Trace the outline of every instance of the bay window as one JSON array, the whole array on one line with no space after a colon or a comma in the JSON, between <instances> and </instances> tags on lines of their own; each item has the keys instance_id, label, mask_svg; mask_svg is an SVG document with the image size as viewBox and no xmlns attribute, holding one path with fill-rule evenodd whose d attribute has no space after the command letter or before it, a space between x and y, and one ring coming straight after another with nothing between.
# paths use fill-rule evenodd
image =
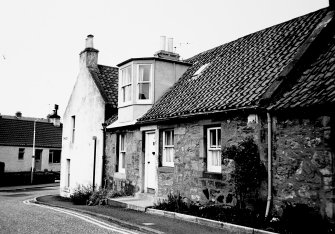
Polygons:
<instances>
[{"instance_id":1,"label":"bay window","mask_svg":"<svg viewBox=\"0 0 335 234\"><path fill-rule=\"evenodd\" d=\"M121 83L120 81L121 101L123 103L130 102L131 100L132 94L131 96L132 90L132 66L129 66L121 70Z\"/></svg>"},{"instance_id":2,"label":"bay window","mask_svg":"<svg viewBox=\"0 0 335 234\"><path fill-rule=\"evenodd\" d=\"M138 86L137 90L138 96L138 100L147 100L151 99L151 65L149 64L140 64L142 65L138 65Z\"/></svg>"}]
</instances>

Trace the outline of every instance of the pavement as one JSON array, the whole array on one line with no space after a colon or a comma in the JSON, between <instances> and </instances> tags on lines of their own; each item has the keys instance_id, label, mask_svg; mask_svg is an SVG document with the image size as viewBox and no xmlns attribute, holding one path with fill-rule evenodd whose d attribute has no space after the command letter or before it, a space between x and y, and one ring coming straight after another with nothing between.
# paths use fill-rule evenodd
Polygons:
<instances>
[{"instance_id":1,"label":"pavement","mask_svg":"<svg viewBox=\"0 0 335 234\"><path fill-rule=\"evenodd\" d=\"M0 192L7 191L12 191L23 190L36 188L53 187L58 187L60 183L58 182L54 182L56 183L41 184L25 185L16 186L12 186L0 187Z\"/></svg>"}]
</instances>

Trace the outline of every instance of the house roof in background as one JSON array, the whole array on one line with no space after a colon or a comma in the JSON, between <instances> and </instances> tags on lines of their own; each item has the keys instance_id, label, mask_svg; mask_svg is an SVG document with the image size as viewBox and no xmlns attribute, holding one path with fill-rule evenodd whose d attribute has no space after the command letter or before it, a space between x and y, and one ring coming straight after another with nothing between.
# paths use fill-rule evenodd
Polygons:
<instances>
[{"instance_id":1,"label":"house roof in background","mask_svg":"<svg viewBox=\"0 0 335 234\"><path fill-rule=\"evenodd\" d=\"M113 108L117 108L118 104L118 69L119 68L102 65L98 65L98 69L89 69L96 84L101 94L106 102L106 103L111 104L112 109Z\"/></svg>"},{"instance_id":2,"label":"house roof in background","mask_svg":"<svg viewBox=\"0 0 335 234\"><path fill-rule=\"evenodd\" d=\"M14 146L31 147L33 144L34 121L30 120L13 117L13 118L6 116L0 116L0 145L10 146ZM36 131L35 145L36 147L51 148L62 148L62 127L56 127L51 123L47 122L43 120L36 120Z\"/></svg>"},{"instance_id":3,"label":"house roof in background","mask_svg":"<svg viewBox=\"0 0 335 234\"><path fill-rule=\"evenodd\" d=\"M327 14L327 9L322 9L317 11L243 37L199 54L185 61L194 64L183 75L168 92L165 93L162 97L139 121L143 122L173 118L184 117L192 115L221 112L238 109L255 108L259 107L259 101L284 68L293 60L299 48ZM194 73L205 64L209 65L198 75L194 77Z\"/></svg>"},{"instance_id":4,"label":"house roof in background","mask_svg":"<svg viewBox=\"0 0 335 234\"><path fill-rule=\"evenodd\" d=\"M314 107L317 105L327 105L335 103L335 33L333 33L327 44L322 48L320 48L320 52L309 65L301 73L292 87L279 98L269 109L276 110L299 108L309 108Z\"/></svg>"}]
</instances>

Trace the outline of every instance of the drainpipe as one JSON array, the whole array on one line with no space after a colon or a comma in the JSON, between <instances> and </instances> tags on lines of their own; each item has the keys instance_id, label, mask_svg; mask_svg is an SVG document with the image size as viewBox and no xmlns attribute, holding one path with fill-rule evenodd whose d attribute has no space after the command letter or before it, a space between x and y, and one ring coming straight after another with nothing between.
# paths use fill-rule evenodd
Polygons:
<instances>
[{"instance_id":1,"label":"drainpipe","mask_svg":"<svg viewBox=\"0 0 335 234\"><path fill-rule=\"evenodd\" d=\"M272 186L272 127L271 123L272 123L271 117L269 112L267 112L267 116L268 132L268 140L267 138L268 144L268 189L267 202L265 214L265 219L267 218L269 213L272 195L272 190L271 192Z\"/></svg>"},{"instance_id":2,"label":"drainpipe","mask_svg":"<svg viewBox=\"0 0 335 234\"><path fill-rule=\"evenodd\" d=\"M93 192L95 189L95 175L96 159L96 145L97 137L95 136L94 135L92 139L94 140L94 154L93 169Z\"/></svg>"},{"instance_id":3,"label":"drainpipe","mask_svg":"<svg viewBox=\"0 0 335 234\"><path fill-rule=\"evenodd\" d=\"M102 164L102 177L101 177L102 179L101 184L103 188L106 186L105 173L106 154L106 141L105 143L106 139L106 129L107 125L106 123L102 123L103 130L102 128L103 134L103 147Z\"/></svg>"}]
</instances>

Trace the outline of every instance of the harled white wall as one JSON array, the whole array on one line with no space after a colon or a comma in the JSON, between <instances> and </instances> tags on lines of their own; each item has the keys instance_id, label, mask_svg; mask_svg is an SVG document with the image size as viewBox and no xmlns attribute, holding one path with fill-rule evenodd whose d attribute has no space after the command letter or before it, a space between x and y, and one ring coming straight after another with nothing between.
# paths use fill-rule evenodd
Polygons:
<instances>
[{"instance_id":1,"label":"harled white wall","mask_svg":"<svg viewBox=\"0 0 335 234\"><path fill-rule=\"evenodd\" d=\"M102 128L102 124L104 121L105 103L90 73L86 67L82 66L75 85L63 118L63 132L62 149L61 172L61 177L60 190L61 196L69 196L72 190L79 185L92 185L93 181L94 139L93 141L93 136L97 136L96 155L96 163L95 184L100 187L102 176L103 135ZM67 188L67 159L70 159L70 188ZM75 140L72 144L72 116L75 116Z\"/></svg>"},{"instance_id":2,"label":"harled white wall","mask_svg":"<svg viewBox=\"0 0 335 234\"><path fill-rule=\"evenodd\" d=\"M33 149L32 147L27 147L5 146L0 146L0 161L5 163L5 172L31 171L31 169ZM42 149L41 166L41 171L45 170L46 169L49 171L60 171L60 163L49 163L49 148L42 148L36 147L36 149ZM25 150L24 156L23 159L18 159L19 148L24 148Z\"/></svg>"}]
</instances>

